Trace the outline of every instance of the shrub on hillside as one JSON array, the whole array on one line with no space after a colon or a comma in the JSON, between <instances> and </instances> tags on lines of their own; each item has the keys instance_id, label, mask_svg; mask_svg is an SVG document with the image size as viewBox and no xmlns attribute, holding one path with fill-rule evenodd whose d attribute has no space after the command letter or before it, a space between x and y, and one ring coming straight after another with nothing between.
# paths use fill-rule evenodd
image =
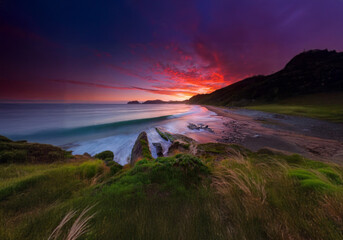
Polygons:
<instances>
[{"instance_id":1,"label":"shrub on hillside","mask_svg":"<svg viewBox=\"0 0 343 240\"><path fill-rule=\"evenodd\" d=\"M110 159L113 160L114 156L113 152L108 150L106 151L104 151L95 155L94 157L99 159L104 160Z\"/></svg>"}]
</instances>

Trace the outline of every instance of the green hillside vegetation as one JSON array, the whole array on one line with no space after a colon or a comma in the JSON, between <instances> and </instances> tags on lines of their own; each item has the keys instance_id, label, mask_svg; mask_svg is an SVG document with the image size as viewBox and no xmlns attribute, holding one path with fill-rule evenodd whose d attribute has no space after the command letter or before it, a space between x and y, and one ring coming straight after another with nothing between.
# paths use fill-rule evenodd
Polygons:
<instances>
[{"instance_id":1,"label":"green hillside vegetation","mask_svg":"<svg viewBox=\"0 0 343 240\"><path fill-rule=\"evenodd\" d=\"M297 155L288 156L268 149L252 152L237 145L210 143L196 145L198 150L196 155L182 154L154 159L144 159L139 161L132 167L128 165L122 166L93 158L74 156L67 160L41 164L15 163L0 164L0 239L49 239L68 239L67 236L78 236L78 230L85 230L77 239L264 239L342 239L343 217L343 167L332 164L313 161ZM108 152L97 156L109 155Z\"/></svg>"},{"instance_id":2,"label":"green hillside vegetation","mask_svg":"<svg viewBox=\"0 0 343 240\"><path fill-rule=\"evenodd\" d=\"M314 118L336 122L343 122L343 91L338 93L324 93L308 95L283 100L273 104L255 105L244 107L250 109L269 112L292 115L309 117Z\"/></svg>"},{"instance_id":3,"label":"green hillside vegetation","mask_svg":"<svg viewBox=\"0 0 343 240\"><path fill-rule=\"evenodd\" d=\"M337 121L342 121L341 108L342 104L343 80L343 53L334 51L320 50L311 50L300 54L294 57L282 70L267 76L256 76L245 79L223 88L215 91L209 94L197 95L189 99L187 103L194 104L203 104L219 106L240 107L249 107L253 109L264 110L274 112L287 113L305 116L316 117ZM328 104L324 104L320 101L330 102L325 99L331 99L330 95L334 96L339 95L339 102L332 102ZM315 96L321 93L326 97L316 99L310 96ZM329 112L335 112L338 110L337 114Z\"/></svg>"}]
</instances>

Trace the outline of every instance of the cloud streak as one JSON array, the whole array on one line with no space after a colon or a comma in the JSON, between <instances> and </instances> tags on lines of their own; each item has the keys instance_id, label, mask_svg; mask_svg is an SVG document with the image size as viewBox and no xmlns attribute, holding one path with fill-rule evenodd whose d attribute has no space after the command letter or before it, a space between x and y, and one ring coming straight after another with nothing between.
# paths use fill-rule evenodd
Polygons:
<instances>
[{"instance_id":1,"label":"cloud streak","mask_svg":"<svg viewBox=\"0 0 343 240\"><path fill-rule=\"evenodd\" d=\"M159 94L173 96L175 95L190 96L194 95L194 92L190 91L180 90L172 90L159 88L159 89L150 88L146 88L134 86L116 86L110 85L91 82L87 82L71 80L53 79L49 80L57 83L68 84L79 85L89 87L102 88L106 89L121 90L136 90L148 92L156 94Z\"/></svg>"}]
</instances>

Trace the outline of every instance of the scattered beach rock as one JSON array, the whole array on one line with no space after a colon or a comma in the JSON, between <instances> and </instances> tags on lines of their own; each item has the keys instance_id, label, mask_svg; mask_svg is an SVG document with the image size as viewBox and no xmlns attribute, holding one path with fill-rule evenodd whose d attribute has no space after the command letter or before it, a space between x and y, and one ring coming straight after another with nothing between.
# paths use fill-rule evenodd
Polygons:
<instances>
[{"instance_id":1,"label":"scattered beach rock","mask_svg":"<svg viewBox=\"0 0 343 240\"><path fill-rule=\"evenodd\" d=\"M155 146L156 152L158 157L163 157L163 149L161 143L153 143L154 148Z\"/></svg>"},{"instance_id":2,"label":"scattered beach rock","mask_svg":"<svg viewBox=\"0 0 343 240\"><path fill-rule=\"evenodd\" d=\"M225 122L223 123L226 128L223 135L218 141L224 143L238 143L238 144L242 143L244 139L246 136L247 135L243 133L243 127L246 125L240 124L234 120L230 120L232 121Z\"/></svg>"},{"instance_id":3,"label":"scattered beach rock","mask_svg":"<svg viewBox=\"0 0 343 240\"><path fill-rule=\"evenodd\" d=\"M199 124L189 123L187 127L192 130L202 130L200 129L206 130L210 132L215 132L210 128L208 127L210 126L201 123Z\"/></svg>"},{"instance_id":4,"label":"scattered beach rock","mask_svg":"<svg viewBox=\"0 0 343 240\"><path fill-rule=\"evenodd\" d=\"M149 148L149 144L146 132L141 132L137 138L133 148L132 149L130 163L132 167L136 162L145 158L149 160L151 160L152 159L151 152Z\"/></svg>"}]
</instances>

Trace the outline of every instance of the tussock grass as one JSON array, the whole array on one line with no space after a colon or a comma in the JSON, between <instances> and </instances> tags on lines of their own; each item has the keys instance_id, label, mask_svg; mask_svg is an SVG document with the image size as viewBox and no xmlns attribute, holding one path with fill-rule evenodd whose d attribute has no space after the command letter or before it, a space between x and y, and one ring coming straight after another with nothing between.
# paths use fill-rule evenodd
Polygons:
<instances>
[{"instance_id":1,"label":"tussock grass","mask_svg":"<svg viewBox=\"0 0 343 240\"><path fill-rule=\"evenodd\" d=\"M118 168L114 172L101 160L70 164L38 165L0 165L0 171L7 183L0 186L0 190L38 176L44 177L13 191L0 201L0 239L49 239L66 239L69 235L70 239L233 239L343 239L343 189L342 183L343 171L341 166L308 160L298 155L287 156L269 151L261 151L254 153L237 146L211 145L202 145L198 157L184 154L154 159L143 159L131 167Z\"/></svg>"}]
</instances>

